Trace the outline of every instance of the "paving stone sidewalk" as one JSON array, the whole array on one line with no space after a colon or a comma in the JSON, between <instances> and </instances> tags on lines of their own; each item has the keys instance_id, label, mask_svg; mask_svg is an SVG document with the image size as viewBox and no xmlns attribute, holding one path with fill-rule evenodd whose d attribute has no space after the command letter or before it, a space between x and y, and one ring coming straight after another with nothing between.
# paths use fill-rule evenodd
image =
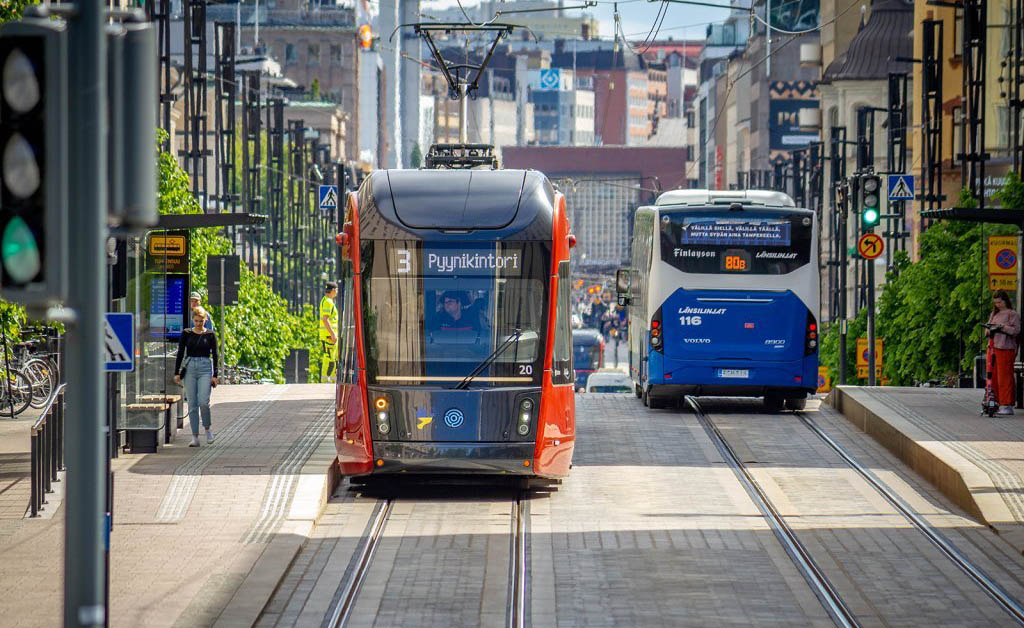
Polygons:
<instances>
[{"instance_id":1,"label":"paving stone sidewalk","mask_svg":"<svg viewBox=\"0 0 1024 628\"><path fill-rule=\"evenodd\" d=\"M328 385L294 385L286 386L221 386L214 393L213 419L216 442L189 449L187 428L156 454L123 455L112 463L115 475L114 527L111 538L111 626L174 626L251 625L314 524L326 500L332 461L333 388ZM13 499L0 504L0 626L53 626L61 624L64 512L58 503L48 507L56 511L49 520L9 516L16 510ZM0 453L15 448L7 431L0 431Z\"/></svg>"},{"instance_id":2,"label":"paving stone sidewalk","mask_svg":"<svg viewBox=\"0 0 1024 628\"><path fill-rule=\"evenodd\" d=\"M989 417L980 415L982 391L974 389L915 388L905 387L846 387L838 387L830 397L831 403L855 424L875 438L940 489L948 497L977 518L991 526L1020 551L1024 552L1024 411L1009 417Z\"/></svg>"}]
</instances>

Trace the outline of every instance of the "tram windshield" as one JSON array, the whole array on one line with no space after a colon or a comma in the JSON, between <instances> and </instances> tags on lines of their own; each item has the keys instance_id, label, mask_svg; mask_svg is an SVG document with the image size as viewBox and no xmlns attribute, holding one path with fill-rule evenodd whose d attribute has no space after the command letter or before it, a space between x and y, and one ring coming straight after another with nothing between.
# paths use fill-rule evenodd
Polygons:
<instances>
[{"instance_id":1,"label":"tram windshield","mask_svg":"<svg viewBox=\"0 0 1024 628\"><path fill-rule=\"evenodd\" d=\"M534 242L443 242L400 241L372 241L364 250L367 272L364 303L368 377L375 384L457 386L500 346L519 332L518 337L469 383L471 387L540 385L547 306L547 279L550 272L550 247Z\"/></svg>"}]
</instances>

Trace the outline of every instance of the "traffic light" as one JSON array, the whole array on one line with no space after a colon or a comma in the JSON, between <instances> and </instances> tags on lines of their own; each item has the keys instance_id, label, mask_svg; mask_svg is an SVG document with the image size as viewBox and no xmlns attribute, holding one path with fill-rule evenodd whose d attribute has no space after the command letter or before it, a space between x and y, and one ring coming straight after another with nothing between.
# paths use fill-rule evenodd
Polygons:
<instances>
[{"instance_id":1,"label":"traffic light","mask_svg":"<svg viewBox=\"0 0 1024 628\"><path fill-rule=\"evenodd\" d=\"M880 179L877 175L867 174L860 177L861 212L862 228L865 231L869 231L879 224L881 211L880 208Z\"/></svg>"},{"instance_id":2,"label":"traffic light","mask_svg":"<svg viewBox=\"0 0 1024 628\"><path fill-rule=\"evenodd\" d=\"M63 300L66 292L66 274L63 259L66 255L67 181L67 68L66 38L63 26L45 17L27 17L21 21L0 25L0 195L0 296L7 300L34 305L42 305Z\"/></svg>"}]
</instances>

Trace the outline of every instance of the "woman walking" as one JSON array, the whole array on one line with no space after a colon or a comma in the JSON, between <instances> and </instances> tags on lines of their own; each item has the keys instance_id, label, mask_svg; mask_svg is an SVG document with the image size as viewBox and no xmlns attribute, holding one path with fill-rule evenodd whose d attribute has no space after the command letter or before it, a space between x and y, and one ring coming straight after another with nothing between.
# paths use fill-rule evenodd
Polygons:
<instances>
[{"instance_id":1,"label":"woman walking","mask_svg":"<svg viewBox=\"0 0 1024 628\"><path fill-rule=\"evenodd\" d=\"M999 408L997 415L1012 415L1015 401L1015 387L1013 367L1018 346L1018 336L1021 331L1021 319L1019 314L1013 310L1007 292L1000 290L993 295L993 309L986 326L989 339L989 350L993 355L993 359L988 362L993 365L991 374L992 386Z\"/></svg>"},{"instance_id":2,"label":"woman walking","mask_svg":"<svg viewBox=\"0 0 1024 628\"><path fill-rule=\"evenodd\" d=\"M207 443L213 443L214 437L211 428L210 396L212 387L216 386L218 370L217 342L215 333L204 326L209 315L204 308L198 306L192 309L193 328L184 330L179 341L175 370L175 382L181 385L184 378L185 395L189 406L189 418L192 435L190 447L200 447L199 434L199 425L200 415L204 426Z\"/></svg>"}]
</instances>

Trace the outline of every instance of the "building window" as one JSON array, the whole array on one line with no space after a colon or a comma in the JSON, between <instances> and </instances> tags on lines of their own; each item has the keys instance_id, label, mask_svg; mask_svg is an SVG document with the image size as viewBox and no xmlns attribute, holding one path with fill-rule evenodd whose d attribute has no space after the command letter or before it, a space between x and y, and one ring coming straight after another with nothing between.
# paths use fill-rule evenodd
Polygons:
<instances>
[{"instance_id":1,"label":"building window","mask_svg":"<svg viewBox=\"0 0 1024 628\"><path fill-rule=\"evenodd\" d=\"M307 65L314 66L318 66L320 63L320 48L319 44L308 44L308 50Z\"/></svg>"},{"instance_id":2,"label":"building window","mask_svg":"<svg viewBox=\"0 0 1024 628\"><path fill-rule=\"evenodd\" d=\"M964 14L962 6L955 9L955 20L953 32L953 48L952 53L955 58L958 58L962 56L964 29Z\"/></svg>"},{"instance_id":3,"label":"building window","mask_svg":"<svg viewBox=\"0 0 1024 628\"><path fill-rule=\"evenodd\" d=\"M1001 148L1005 148L1009 147L1010 120L1010 110L1008 106L1002 105L996 106L997 120L997 128L996 147Z\"/></svg>"},{"instance_id":4,"label":"building window","mask_svg":"<svg viewBox=\"0 0 1024 628\"><path fill-rule=\"evenodd\" d=\"M294 43L287 43L285 47L285 64L292 64L297 62L297 55Z\"/></svg>"},{"instance_id":5,"label":"building window","mask_svg":"<svg viewBox=\"0 0 1024 628\"><path fill-rule=\"evenodd\" d=\"M330 45L330 61L331 65L340 65L342 61L342 54L340 45Z\"/></svg>"},{"instance_id":6,"label":"building window","mask_svg":"<svg viewBox=\"0 0 1024 628\"><path fill-rule=\"evenodd\" d=\"M962 107L958 106L952 109L952 130L951 161L954 165L960 162L960 155L964 152L965 148L963 144L963 120Z\"/></svg>"}]
</instances>

